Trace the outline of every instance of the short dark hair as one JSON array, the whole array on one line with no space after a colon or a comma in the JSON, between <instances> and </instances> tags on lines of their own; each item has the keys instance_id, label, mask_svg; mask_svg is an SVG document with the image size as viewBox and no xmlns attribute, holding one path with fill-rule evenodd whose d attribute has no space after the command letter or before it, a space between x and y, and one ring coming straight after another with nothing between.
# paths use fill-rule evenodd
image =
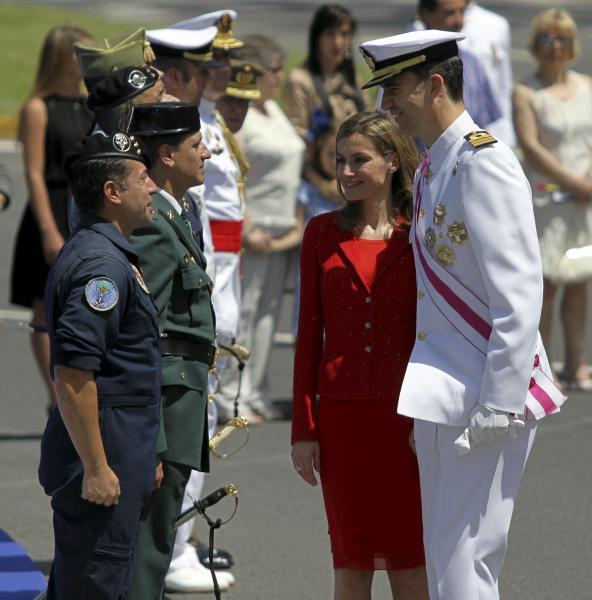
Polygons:
<instances>
[{"instance_id":1,"label":"short dark hair","mask_svg":"<svg viewBox=\"0 0 592 600\"><path fill-rule=\"evenodd\" d=\"M454 102L459 102L463 100L463 64L461 59L457 56L441 61L429 61L410 68L409 71L413 72L420 80L424 81L432 75L437 74L441 76L446 86L450 99Z\"/></svg>"},{"instance_id":2,"label":"short dark hair","mask_svg":"<svg viewBox=\"0 0 592 600\"><path fill-rule=\"evenodd\" d=\"M104 184L108 181L113 181L124 190L127 189L126 177L128 168L126 159L97 158L88 160L73 168L70 178L71 191L78 206L81 210L96 214L104 208Z\"/></svg>"},{"instance_id":3,"label":"short dark hair","mask_svg":"<svg viewBox=\"0 0 592 600\"><path fill-rule=\"evenodd\" d=\"M153 64L156 68L164 72L171 68L175 68L181 71L182 77L185 83L190 80L189 69L189 60L179 56L158 55ZM202 64L194 63L195 67L205 69Z\"/></svg>"},{"instance_id":4,"label":"short dark hair","mask_svg":"<svg viewBox=\"0 0 592 600\"><path fill-rule=\"evenodd\" d=\"M189 133L185 132L180 134L174 134L158 136L140 136L144 148L149 158L151 166L153 166L157 163L159 148L163 145L169 145L177 148L189 137L198 131L194 131Z\"/></svg>"},{"instance_id":5,"label":"short dark hair","mask_svg":"<svg viewBox=\"0 0 592 600\"><path fill-rule=\"evenodd\" d=\"M439 4L439 0L419 0L418 11L420 14L422 10L426 10L429 12L433 12L438 8Z\"/></svg>"}]
</instances>

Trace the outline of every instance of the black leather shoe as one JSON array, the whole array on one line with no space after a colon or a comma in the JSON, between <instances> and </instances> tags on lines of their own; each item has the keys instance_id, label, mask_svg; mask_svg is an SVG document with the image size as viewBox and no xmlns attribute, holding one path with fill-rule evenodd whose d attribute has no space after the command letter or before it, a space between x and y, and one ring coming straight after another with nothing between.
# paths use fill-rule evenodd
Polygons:
<instances>
[{"instance_id":1,"label":"black leather shoe","mask_svg":"<svg viewBox=\"0 0 592 600\"><path fill-rule=\"evenodd\" d=\"M227 551L222 549L214 548L213 553L213 566L215 570L228 569L234 565L234 561L232 555ZM210 567L209 552L209 547L199 542L196 547L196 552L201 563L205 567L209 569Z\"/></svg>"}]
</instances>

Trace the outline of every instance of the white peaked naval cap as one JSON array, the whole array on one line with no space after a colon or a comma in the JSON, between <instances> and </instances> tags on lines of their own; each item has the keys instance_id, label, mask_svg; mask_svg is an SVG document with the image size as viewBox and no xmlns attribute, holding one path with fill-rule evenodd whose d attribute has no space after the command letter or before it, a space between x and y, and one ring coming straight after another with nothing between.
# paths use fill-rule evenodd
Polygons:
<instances>
[{"instance_id":1,"label":"white peaked naval cap","mask_svg":"<svg viewBox=\"0 0 592 600\"><path fill-rule=\"evenodd\" d=\"M208 13L179 22L171 27L175 29L186 29L190 30L201 29L212 26L216 26L216 24L226 13L234 23L238 16L237 12L231 9L226 10L220 10Z\"/></svg>"},{"instance_id":2,"label":"white peaked naval cap","mask_svg":"<svg viewBox=\"0 0 592 600\"><path fill-rule=\"evenodd\" d=\"M364 89L378 85L389 78L424 62L447 59L458 55L458 49L457 42L465 38L465 35L461 33L436 30L415 31L389 37L369 41L360 45L359 49L372 72L372 78L362 87Z\"/></svg>"}]
</instances>

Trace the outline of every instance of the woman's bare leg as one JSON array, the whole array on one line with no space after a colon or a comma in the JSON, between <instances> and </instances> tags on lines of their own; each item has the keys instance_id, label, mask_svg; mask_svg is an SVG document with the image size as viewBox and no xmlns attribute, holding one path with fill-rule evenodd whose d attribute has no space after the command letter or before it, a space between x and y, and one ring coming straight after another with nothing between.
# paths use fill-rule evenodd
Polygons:
<instances>
[{"instance_id":1,"label":"woman's bare leg","mask_svg":"<svg viewBox=\"0 0 592 600\"><path fill-rule=\"evenodd\" d=\"M428 584L425 566L421 566L416 568L396 571L392 570L387 571L393 597L393 600L429 600Z\"/></svg>"},{"instance_id":2,"label":"woman's bare leg","mask_svg":"<svg viewBox=\"0 0 592 600\"><path fill-rule=\"evenodd\" d=\"M335 587L334 596L334 600L371 600L371 592L373 575L373 571L353 569L334 569L334 575Z\"/></svg>"},{"instance_id":3,"label":"woman's bare leg","mask_svg":"<svg viewBox=\"0 0 592 600\"><path fill-rule=\"evenodd\" d=\"M589 379L585 356L585 338L587 298L587 282L565 286L561 304L561 317L564 331L565 349L565 365L564 370L568 376L581 380Z\"/></svg>"}]
</instances>

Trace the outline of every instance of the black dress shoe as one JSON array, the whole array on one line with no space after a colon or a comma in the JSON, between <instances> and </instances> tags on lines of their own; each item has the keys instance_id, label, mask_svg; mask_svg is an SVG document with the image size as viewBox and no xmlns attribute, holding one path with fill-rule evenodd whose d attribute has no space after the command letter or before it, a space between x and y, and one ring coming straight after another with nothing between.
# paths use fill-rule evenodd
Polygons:
<instances>
[{"instance_id":1,"label":"black dress shoe","mask_svg":"<svg viewBox=\"0 0 592 600\"><path fill-rule=\"evenodd\" d=\"M213 553L213 566L215 570L228 569L234 565L234 561L232 555L227 551L222 549L214 548ZM198 543L196 547L196 552L201 563L205 567L209 569L210 567L209 552L209 546L201 543Z\"/></svg>"}]
</instances>

